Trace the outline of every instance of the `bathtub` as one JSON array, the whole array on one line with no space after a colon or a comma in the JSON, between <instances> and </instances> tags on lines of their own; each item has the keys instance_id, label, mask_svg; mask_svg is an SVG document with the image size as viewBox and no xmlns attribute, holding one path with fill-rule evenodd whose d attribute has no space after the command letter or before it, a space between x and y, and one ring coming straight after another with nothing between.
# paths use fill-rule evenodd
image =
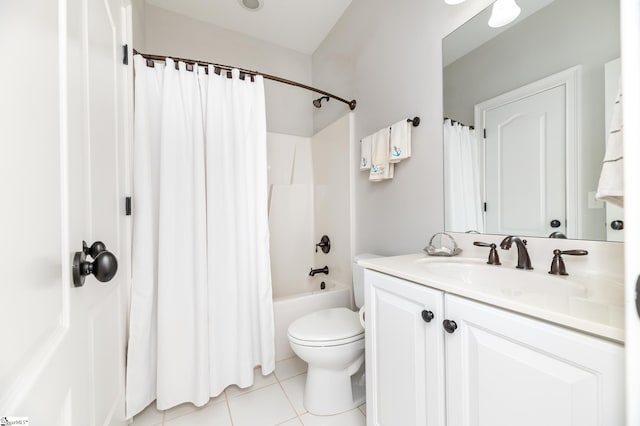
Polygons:
<instances>
[{"instance_id":1,"label":"bathtub","mask_svg":"<svg viewBox=\"0 0 640 426\"><path fill-rule=\"evenodd\" d=\"M327 280L326 287L324 290L320 290L277 298L273 300L274 321L275 333L275 359L278 361L293 357L294 353L290 347L287 335L287 330L290 324L297 319L311 312L323 309L338 307L345 307L353 309L352 302L352 289L350 285L349 286Z\"/></svg>"}]
</instances>

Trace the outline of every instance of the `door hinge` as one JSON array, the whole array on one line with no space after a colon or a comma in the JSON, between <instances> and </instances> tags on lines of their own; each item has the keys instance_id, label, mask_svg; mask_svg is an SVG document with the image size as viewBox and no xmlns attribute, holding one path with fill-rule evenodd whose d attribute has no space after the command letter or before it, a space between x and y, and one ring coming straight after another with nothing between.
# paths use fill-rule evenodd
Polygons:
<instances>
[{"instance_id":1,"label":"door hinge","mask_svg":"<svg viewBox=\"0 0 640 426\"><path fill-rule=\"evenodd\" d=\"M127 216L131 216L131 197L129 196L125 198L125 215Z\"/></svg>"},{"instance_id":2,"label":"door hinge","mask_svg":"<svg viewBox=\"0 0 640 426\"><path fill-rule=\"evenodd\" d=\"M123 45L123 63L124 65L128 65L129 62L128 57L128 44L124 44L126 45Z\"/></svg>"},{"instance_id":3,"label":"door hinge","mask_svg":"<svg viewBox=\"0 0 640 426\"><path fill-rule=\"evenodd\" d=\"M487 210L487 204L485 201L483 204L483 209L485 213Z\"/></svg>"},{"instance_id":4,"label":"door hinge","mask_svg":"<svg viewBox=\"0 0 640 426\"><path fill-rule=\"evenodd\" d=\"M485 127L483 130L483 137L485 140L487 136L486 129Z\"/></svg>"}]
</instances>

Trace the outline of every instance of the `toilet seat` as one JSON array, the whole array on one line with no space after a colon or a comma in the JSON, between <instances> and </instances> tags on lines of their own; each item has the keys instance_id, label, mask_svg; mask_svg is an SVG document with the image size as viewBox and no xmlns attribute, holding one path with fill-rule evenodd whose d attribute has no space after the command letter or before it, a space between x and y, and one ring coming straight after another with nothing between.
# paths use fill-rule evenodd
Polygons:
<instances>
[{"instance_id":1,"label":"toilet seat","mask_svg":"<svg viewBox=\"0 0 640 426\"><path fill-rule=\"evenodd\" d=\"M335 346L347 344L359 340L364 339L364 330L359 320L358 313L345 308L333 308L319 311L306 315L293 322L289 327L288 334L290 341L297 344L307 346Z\"/></svg>"}]
</instances>

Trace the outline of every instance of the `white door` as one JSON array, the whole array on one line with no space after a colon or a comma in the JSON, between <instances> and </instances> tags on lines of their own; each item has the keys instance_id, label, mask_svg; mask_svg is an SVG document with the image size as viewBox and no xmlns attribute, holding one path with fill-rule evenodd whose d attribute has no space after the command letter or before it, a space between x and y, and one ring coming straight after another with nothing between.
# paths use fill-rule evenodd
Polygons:
<instances>
[{"instance_id":1,"label":"white door","mask_svg":"<svg viewBox=\"0 0 640 426\"><path fill-rule=\"evenodd\" d=\"M130 9L122 0L31 0L5 0L0 3L0 50L6 59L0 69L2 96L0 107L0 192L3 206L0 210L1 241L0 298L2 305L0 368L0 417L28 417L31 425L124 425L124 353L128 272L127 224L123 213L126 178L127 92L130 71L122 63L122 44L128 33ZM109 283L98 282L93 276L87 277L84 287L73 287L71 275L73 254L82 249L83 239L90 243L100 239L119 260L119 271Z\"/></svg>"},{"instance_id":2,"label":"white door","mask_svg":"<svg viewBox=\"0 0 640 426\"><path fill-rule=\"evenodd\" d=\"M456 321L457 329L446 336L447 426L540 426L608 426L624 424L624 350L622 346L458 297L445 295L446 319Z\"/></svg>"},{"instance_id":3,"label":"white door","mask_svg":"<svg viewBox=\"0 0 640 426\"><path fill-rule=\"evenodd\" d=\"M636 0L621 0L621 45L622 67L623 113L624 131L623 135L625 164L633 166L624 168L625 218L625 324L627 425L632 426L640 424L640 358L640 308L637 304L640 282L640 219L640 171L640 143L640 119L640 53L640 3Z\"/></svg>"},{"instance_id":4,"label":"white door","mask_svg":"<svg viewBox=\"0 0 640 426\"><path fill-rule=\"evenodd\" d=\"M621 65L620 57L605 64L605 82L604 80L605 88L604 106L605 112L605 133L602 141L606 144L607 138L611 129L610 127L612 118L614 102L617 94L620 79ZM607 241L624 241L624 213L623 208L610 203L606 202L606 229Z\"/></svg>"},{"instance_id":5,"label":"white door","mask_svg":"<svg viewBox=\"0 0 640 426\"><path fill-rule=\"evenodd\" d=\"M367 424L378 426L415 425L444 426L444 356L442 323L443 301L442 292L372 271L365 270L365 304L366 308L365 337L367 412Z\"/></svg>"},{"instance_id":6,"label":"white door","mask_svg":"<svg viewBox=\"0 0 640 426\"><path fill-rule=\"evenodd\" d=\"M552 233L558 231L566 235L565 190L565 86L557 86L487 110L484 117L486 130L485 151L486 232L497 234L537 236L547 237Z\"/></svg>"}]
</instances>

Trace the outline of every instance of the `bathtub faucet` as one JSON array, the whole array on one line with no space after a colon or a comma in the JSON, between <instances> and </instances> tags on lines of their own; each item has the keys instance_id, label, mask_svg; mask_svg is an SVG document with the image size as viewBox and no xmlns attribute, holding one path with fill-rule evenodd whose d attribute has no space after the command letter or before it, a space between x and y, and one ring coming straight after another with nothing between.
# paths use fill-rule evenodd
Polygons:
<instances>
[{"instance_id":1,"label":"bathtub faucet","mask_svg":"<svg viewBox=\"0 0 640 426\"><path fill-rule=\"evenodd\" d=\"M316 274L323 273L328 275L329 274L329 270L328 266L325 266L325 267L318 269L311 269L309 275L310 276L315 276Z\"/></svg>"}]
</instances>

